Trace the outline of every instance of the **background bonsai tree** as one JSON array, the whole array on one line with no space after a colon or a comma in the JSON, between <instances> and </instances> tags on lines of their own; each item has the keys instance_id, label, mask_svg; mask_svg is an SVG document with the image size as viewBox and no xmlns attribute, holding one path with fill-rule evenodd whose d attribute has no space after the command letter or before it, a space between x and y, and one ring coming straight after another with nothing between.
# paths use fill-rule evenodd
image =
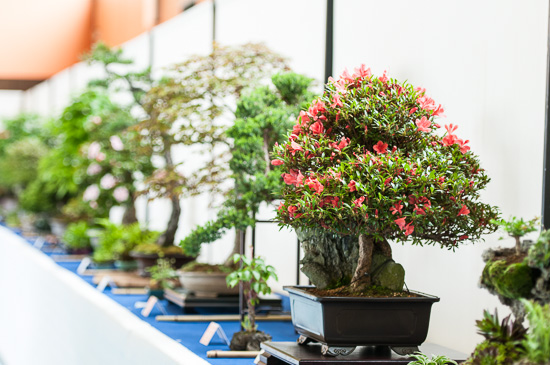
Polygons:
<instances>
[{"instance_id":1,"label":"background bonsai tree","mask_svg":"<svg viewBox=\"0 0 550 365\"><path fill-rule=\"evenodd\" d=\"M529 233L537 230L537 224L540 220L538 218L534 218L528 221L524 221L523 218L512 217L508 220L493 220L492 223L497 225L509 235L515 239L515 249L517 255L521 255L523 251L521 245L521 237Z\"/></svg>"},{"instance_id":2,"label":"background bonsai tree","mask_svg":"<svg viewBox=\"0 0 550 365\"><path fill-rule=\"evenodd\" d=\"M136 184L140 174L149 173L152 167L148 151L133 143L132 132L127 129L135 122L128 110L112 102L107 94L101 89L91 88L74 98L59 117L50 124L51 134L55 136L53 143L54 147L40 162L40 175L23 195L31 203L41 196L54 196L58 210L62 209L65 216L73 220L85 219L91 222L95 218L108 216L110 208L115 205L122 205L126 207L123 223L136 222L134 205Z\"/></svg>"},{"instance_id":3,"label":"background bonsai tree","mask_svg":"<svg viewBox=\"0 0 550 365\"><path fill-rule=\"evenodd\" d=\"M241 267L230 274L226 279L228 286L234 287L240 283L243 285L243 291L247 305L247 313L242 324L244 331L238 332L234 334L230 344L231 350L240 350L259 351L261 342L271 340L271 336L261 331L257 331L255 307L259 302L258 295L266 295L271 293L271 289L266 282L271 278L277 280L277 276L273 267L264 263L263 259L259 258L250 259L243 255L236 254L232 257L235 264L241 262Z\"/></svg>"},{"instance_id":4,"label":"background bonsai tree","mask_svg":"<svg viewBox=\"0 0 550 365\"><path fill-rule=\"evenodd\" d=\"M358 237L358 253L356 264L351 265L353 274L344 274L332 281L322 283L326 288L350 283L352 292L360 292L373 283L374 270L392 257L389 239L421 245L439 244L443 248L453 249L466 240L477 241L484 234L495 231L496 226L490 222L498 216L497 208L479 202L479 192L490 181L467 143L455 135L456 125L447 125L443 134L436 133L440 126L433 119L442 114L444 109L427 96L425 90L388 78L385 73L382 77L372 76L370 70L362 66L352 74L344 72L339 80L330 79L322 97L313 101L308 109L303 111L287 142L275 147L272 164L280 165L285 185L282 192L284 200L277 211L282 225L310 231L324 228L321 232L340 237ZM337 254L341 243L322 245L322 238L319 245L313 239L310 244L321 253L329 265L335 261L349 262L350 255ZM376 252L387 259L378 265L372 265ZM317 284L311 275L312 283Z\"/></svg>"},{"instance_id":5,"label":"background bonsai tree","mask_svg":"<svg viewBox=\"0 0 550 365\"><path fill-rule=\"evenodd\" d=\"M5 119L0 122L0 203L9 211L20 207L23 193L27 188L37 178L39 161L42 156L48 152L51 141L51 137L45 127L45 120L36 115L28 114L21 114L13 118ZM48 205L49 201L42 201L42 205ZM11 206L7 204L8 200L12 202ZM19 207L15 206L19 203Z\"/></svg>"},{"instance_id":6,"label":"background bonsai tree","mask_svg":"<svg viewBox=\"0 0 550 365\"><path fill-rule=\"evenodd\" d=\"M235 242L233 251L225 262L226 266L233 266L233 254L239 253L240 231L246 232L246 228L255 226L255 217L261 203L270 203L280 195L281 182L280 175L270 163L270 152L276 143L282 143L286 137L286 132L293 124L300 111L313 96L309 89L313 79L291 72L273 75L271 86L261 86L243 94L238 101L235 115L236 119L234 125L227 130L227 135L232 141L230 165L233 188L226 194L226 198L216 219L196 228L180 243L185 251L198 255L202 243L212 242L220 238L228 229L236 228Z\"/></svg>"},{"instance_id":7,"label":"background bonsai tree","mask_svg":"<svg viewBox=\"0 0 550 365\"><path fill-rule=\"evenodd\" d=\"M174 279L177 279L178 275L176 271L173 269L172 264L169 259L158 259L156 265L146 268L146 271L151 274L150 289L160 289L162 290L167 289L171 289L175 287Z\"/></svg>"},{"instance_id":8,"label":"background bonsai tree","mask_svg":"<svg viewBox=\"0 0 550 365\"><path fill-rule=\"evenodd\" d=\"M107 76L103 83L107 85L124 85L131 94L135 105L139 107L142 115L139 123L135 128L141 144L149 146L155 155L162 161L154 172L146 176L144 193L151 199L162 197L171 200L172 210L165 232L159 237L158 243L164 246L173 245L181 212L180 201L182 197L195 195L210 189L225 177L223 154L213 153L214 149L225 143L224 128L220 128L224 122L224 116L234 101L246 86L252 85L277 70L285 67L284 61L265 47L258 45L248 45L240 47L216 47L209 56L195 56L167 71L164 77L157 81L152 80L148 69L138 72L119 72L122 65L128 65L132 62L123 58L121 52L110 49L99 43L89 57L90 62L99 62L104 66ZM183 162L177 160L173 150L177 146L192 146L204 153L203 158L194 160L199 164L187 164L184 169Z\"/></svg>"}]
</instances>

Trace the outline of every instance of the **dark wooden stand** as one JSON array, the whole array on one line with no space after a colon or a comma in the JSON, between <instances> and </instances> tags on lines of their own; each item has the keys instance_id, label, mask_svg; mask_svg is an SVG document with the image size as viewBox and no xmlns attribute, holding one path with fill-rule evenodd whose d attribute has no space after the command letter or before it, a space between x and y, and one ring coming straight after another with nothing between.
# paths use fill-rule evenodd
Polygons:
<instances>
[{"instance_id":1,"label":"dark wooden stand","mask_svg":"<svg viewBox=\"0 0 550 365\"><path fill-rule=\"evenodd\" d=\"M386 364L400 364L406 365L415 359L407 356L400 356L394 353L386 346L375 347L373 346L359 347L351 354L347 356L330 357L321 355L321 345L317 344L299 345L294 342L266 342L261 344L261 348L265 351L260 355L260 361L257 365L312 365L316 364L331 365L354 364ZM438 345L426 343L420 346L420 351L428 356L435 355L445 355L459 363L464 361L468 356L461 353Z\"/></svg>"},{"instance_id":2,"label":"dark wooden stand","mask_svg":"<svg viewBox=\"0 0 550 365\"><path fill-rule=\"evenodd\" d=\"M196 308L203 308L234 309L238 314L239 306L239 295L222 295L214 297L206 297L196 296L192 293L188 292L184 289L165 289L164 295L167 300L180 307L181 307L184 313L193 313ZM255 309L259 312L261 311L270 312L277 312L282 310L282 300L278 297L274 295L260 298L260 302Z\"/></svg>"}]
</instances>

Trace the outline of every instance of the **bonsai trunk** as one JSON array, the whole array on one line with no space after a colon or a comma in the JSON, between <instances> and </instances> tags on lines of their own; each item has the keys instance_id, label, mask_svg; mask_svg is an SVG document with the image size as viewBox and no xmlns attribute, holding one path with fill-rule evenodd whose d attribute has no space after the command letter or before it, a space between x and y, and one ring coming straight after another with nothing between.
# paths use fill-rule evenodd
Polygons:
<instances>
[{"instance_id":1,"label":"bonsai trunk","mask_svg":"<svg viewBox=\"0 0 550 365\"><path fill-rule=\"evenodd\" d=\"M240 239L241 231L243 234L244 239L246 236L246 231L242 232L242 230L236 229L236 233L234 241L234 245L232 251L225 261L224 266L235 269L238 267L238 263L233 263L233 258L234 254L239 254L240 252Z\"/></svg>"},{"instance_id":2,"label":"bonsai trunk","mask_svg":"<svg viewBox=\"0 0 550 365\"><path fill-rule=\"evenodd\" d=\"M514 236L515 240L515 246L516 254L519 255L522 253L521 247L521 243L520 236Z\"/></svg>"},{"instance_id":3,"label":"bonsai trunk","mask_svg":"<svg viewBox=\"0 0 550 365\"><path fill-rule=\"evenodd\" d=\"M249 319L251 332L253 332L256 330L255 317L255 306L253 302L257 296L256 293L250 291L247 300L248 313L248 317ZM250 286L250 282L248 285Z\"/></svg>"},{"instance_id":4,"label":"bonsai trunk","mask_svg":"<svg viewBox=\"0 0 550 365\"><path fill-rule=\"evenodd\" d=\"M133 197L132 198L130 202L127 206L122 219L122 224L125 225L129 225L137 222L136 210L135 205L135 201Z\"/></svg>"},{"instance_id":5,"label":"bonsai trunk","mask_svg":"<svg viewBox=\"0 0 550 365\"><path fill-rule=\"evenodd\" d=\"M388 258L392 258L392 254L390 245L385 239L381 241L376 241L373 237L362 234L359 237L359 254L357 266L351 282L351 287L353 291L360 291L372 284L372 266L373 256L376 244L378 251Z\"/></svg>"},{"instance_id":6,"label":"bonsai trunk","mask_svg":"<svg viewBox=\"0 0 550 365\"><path fill-rule=\"evenodd\" d=\"M179 195L172 194L170 197L172 208L171 215L166 229L164 233L158 239L157 243L163 247L167 247L174 244L175 235L178 228L179 220L181 213L181 209ZM170 170L174 168L174 165L171 153L171 144L167 137L163 135L164 160L165 158L166 167Z\"/></svg>"},{"instance_id":7,"label":"bonsai trunk","mask_svg":"<svg viewBox=\"0 0 550 365\"><path fill-rule=\"evenodd\" d=\"M174 244L175 235L178 228L179 219L181 214L181 210L179 198L178 196L173 196L170 198L172 205L172 210L170 218L166 229L162 235L159 238L157 242L160 246L165 247L170 246Z\"/></svg>"}]
</instances>

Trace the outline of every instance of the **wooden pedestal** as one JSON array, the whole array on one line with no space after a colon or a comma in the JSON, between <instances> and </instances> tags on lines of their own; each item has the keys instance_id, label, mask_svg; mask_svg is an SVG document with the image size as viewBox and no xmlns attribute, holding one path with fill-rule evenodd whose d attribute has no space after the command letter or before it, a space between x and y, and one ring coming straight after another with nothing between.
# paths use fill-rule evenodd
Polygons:
<instances>
[{"instance_id":1,"label":"wooden pedestal","mask_svg":"<svg viewBox=\"0 0 550 365\"><path fill-rule=\"evenodd\" d=\"M297 365L320 365L365 364L377 365L380 364L401 364L406 365L415 359L407 356L400 356L392 352L389 348L384 346L378 347L371 346L359 347L351 354L347 356L330 357L321 355L321 345L316 343L305 345L299 345L294 342L266 342L261 344L261 348L265 351L260 355L260 361L257 365L284 365L288 364ZM435 355L445 355L459 363L464 361L468 356L450 349L437 345L427 343L420 346L420 351L428 356Z\"/></svg>"}]
</instances>

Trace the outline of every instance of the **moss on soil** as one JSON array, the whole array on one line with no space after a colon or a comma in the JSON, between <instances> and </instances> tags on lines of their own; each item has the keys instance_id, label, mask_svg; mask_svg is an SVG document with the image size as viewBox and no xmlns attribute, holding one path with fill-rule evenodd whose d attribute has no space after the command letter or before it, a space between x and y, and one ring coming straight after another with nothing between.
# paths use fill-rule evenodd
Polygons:
<instances>
[{"instance_id":1,"label":"moss on soil","mask_svg":"<svg viewBox=\"0 0 550 365\"><path fill-rule=\"evenodd\" d=\"M371 286L360 292L353 292L349 286L339 287L341 288L329 289L322 289L312 288L304 289L308 292L317 296L332 297L375 297L380 298L403 297L418 297L420 296L412 292L402 291L395 291L384 287L378 286Z\"/></svg>"}]
</instances>

